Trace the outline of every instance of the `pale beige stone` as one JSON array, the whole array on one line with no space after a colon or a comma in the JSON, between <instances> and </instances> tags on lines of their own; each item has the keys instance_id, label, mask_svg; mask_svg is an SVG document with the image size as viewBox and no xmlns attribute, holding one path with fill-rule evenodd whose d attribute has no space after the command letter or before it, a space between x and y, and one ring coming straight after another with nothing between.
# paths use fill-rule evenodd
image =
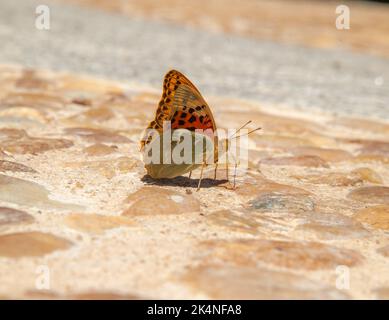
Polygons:
<instances>
[{"instance_id":1,"label":"pale beige stone","mask_svg":"<svg viewBox=\"0 0 389 320\"><path fill-rule=\"evenodd\" d=\"M349 160L352 156L350 153L344 150L338 149L325 148L313 147L299 147L291 150L292 153L299 156L315 156L319 157L328 162L336 162Z\"/></svg>"},{"instance_id":2,"label":"pale beige stone","mask_svg":"<svg viewBox=\"0 0 389 320\"><path fill-rule=\"evenodd\" d=\"M7 207L0 207L0 228L5 226L6 227L12 225L27 224L31 223L35 220L33 216L24 211L11 208Z\"/></svg>"},{"instance_id":3,"label":"pale beige stone","mask_svg":"<svg viewBox=\"0 0 389 320\"><path fill-rule=\"evenodd\" d=\"M45 152L51 150L66 148L73 146L73 142L67 139L60 139L40 137L32 137L27 134L24 130L10 129L1 129L0 134L0 143L2 150L7 152L11 154L36 154Z\"/></svg>"},{"instance_id":4,"label":"pale beige stone","mask_svg":"<svg viewBox=\"0 0 389 320\"><path fill-rule=\"evenodd\" d=\"M115 152L117 148L103 144L99 143L95 144L94 144L87 147L83 150L87 155L92 156L101 156L110 154Z\"/></svg>"},{"instance_id":5,"label":"pale beige stone","mask_svg":"<svg viewBox=\"0 0 389 320\"><path fill-rule=\"evenodd\" d=\"M81 128L75 127L77 128L68 128L65 130L67 134L76 135L81 137L90 142L99 143L129 143L132 141L126 137L111 130L92 128Z\"/></svg>"},{"instance_id":6,"label":"pale beige stone","mask_svg":"<svg viewBox=\"0 0 389 320\"><path fill-rule=\"evenodd\" d=\"M320 158L321 157L308 155L306 156L283 157L267 158L260 161L261 164L273 165L288 166L293 166L314 167L323 167L328 168L329 166L327 162Z\"/></svg>"},{"instance_id":7,"label":"pale beige stone","mask_svg":"<svg viewBox=\"0 0 389 320\"><path fill-rule=\"evenodd\" d=\"M4 171L19 172L24 172L35 173L37 172L33 169L20 163L15 162L11 161L4 160L0 160L0 171L6 172Z\"/></svg>"},{"instance_id":8,"label":"pale beige stone","mask_svg":"<svg viewBox=\"0 0 389 320\"><path fill-rule=\"evenodd\" d=\"M308 139L300 138L289 136L281 136L275 135L264 134L260 135L256 135L252 138L255 140L257 147L277 149L281 149L285 150L289 149L293 147L306 146L314 146L315 144Z\"/></svg>"},{"instance_id":9,"label":"pale beige stone","mask_svg":"<svg viewBox=\"0 0 389 320\"><path fill-rule=\"evenodd\" d=\"M358 265L363 261L363 257L357 252L352 250L339 248L317 242L291 241L259 240L232 240L228 241L216 240L203 241L203 246L209 253L209 261L220 260L240 266L256 266L261 263L264 263L281 267L295 269L315 270L336 268L339 265L346 265L350 267Z\"/></svg>"},{"instance_id":10,"label":"pale beige stone","mask_svg":"<svg viewBox=\"0 0 389 320\"><path fill-rule=\"evenodd\" d=\"M182 281L188 284L193 291L198 294L205 294L211 299L245 299L249 300L268 299L347 299L347 295L337 290L333 287L329 287L311 280L302 276L297 275L280 271L273 271L262 268L255 268L247 266L242 266L238 267L221 265L206 265L191 269L182 277Z\"/></svg>"},{"instance_id":11,"label":"pale beige stone","mask_svg":"<svg viewBox=\"0 0 389 320\"><path fill-rule=\"evenodd\" d=\"M381 186L369 186L367 187L363 187L355 189L351 191L350 192L347 197L353 200L357 200L362 202L374 204L389 204L389 187Z\"/></svg>"},{"instance_id":12,"label":"pale beige stone","mask_svg":"<svg viewBox=\"0 0 389 320\"><path fill-rule=\"evenodd\" d=\"M273 192L263 193L254 199L249 202L249 209L259 212L282 212L295 213L299 214L309 212L313 212L315 208L315 204L313 200L308 196L303 194L291 194L274 191Z\"/></svg>"},{"instance_id":13,"label":"pale beige stone","mask_svg":"<svg viewBox=\"0 0 389 320\"><path fill-rule=\"evenodd\" d=\"M266 194L275 193L287 195L295 195L308 196L313 194L311 192L295 186L278 183L264 178L259 176L248 180L241 184L237 186L236 191L237 194L245 196L258 196Z\"/></svg>"},{"instance_id":14,"label":"pale beige stone","mask_svg":"<svg viewBox=\"0 0 389 320\"><path fill-rule=\"evenodd\" d=\"M207 215L207 221L209 224L224 228L229 231L236 232L246 233L251 234L259 234L258 228L260 225L255 219L255 218L247 214L242 214L244 213L239 214L234 212L230 210L222 210L214 212Z\"/></svg>"},{"instance_id":15,"label":"pale beige stone","mask_svg":"<svg viewBox=\"0 0 389 320\"><path fill-rule=\"evenodd\" d=\"M73 229L93 234L101 234L105 231L111 229L121 227L125 227L134 226L135 223L127 217L117 216L108 216L93 214L83 214L73 213L65 217L64 221L67 226Z\"/></svg>"},{"instance_id":16,"label":"pale beige stone","mask_svg":"<svg viewBox=\"0 0 389 320\"><path fill-rule=\"evenodd\" d=\"M200 211L200 202L192 195L184 194L163 188L153 187L144 187L136 192L128 196L125 202L131 205L122 214L126 216L149 215L181 214Z\"/></svg>"},{"instance_id":17,"label":"pale beige stone","mask_svg":"<svg viewBox=\"0 0 389 320\"><path fill-rule=\"evenodd\" d=\"M348 239L366 238L370 235L369 231L359 222L351 217L336 213L329 213L313 212L304 216L304 223L298 226L296 229L311 233L317 238L325 240Z\"/></svg>"},{"instance_id":18,"label":"pale beige stone","mask_svg":"<svg viewBox=\"0 0 389 320\"><path fill-rule=\"evenodd\" d=\"M387 245L385 246L378 249L377 248L377 252L383 255L384 256L389 258L389 245Z\"/></svg>"},{"instance_id":19,"label":"pale beige stone","mask_svg":"<svg viewBox=\"0 0 389 320\"><path fill-rule=\"evenodd\" d=\"M389 300L389 287L381 287L374 290L375 295L376 293L376 298L382 300Z\"/></svg>"},{"instance_id":20,"label":"pale beige stone","mask_svg":"<svg viewBox=\"0 0 389 320\"><path fill-rule=\"evenodd\" d=\"M383 181L381 177L378 173L371 169L366 167L360 167L362 168L358 168L350 172L360 177L363 181L372 183L377 184L383 184Z\"/></svg>"},{"instance_id":21,"label":"pale beige stone","mask_svg":"<svg viewBox=\"0 0 389 320\"><path fill-rule=\"evenodd\" d=\"M69 248L73 245L71 242L65 239L48 233L36 232L13 233L4 235L0 235L0 256L12 258L42 256L53 252L57 250L64 250Z\"/></svg>"},{"instance_id":22,"label":"pale beige stone","mask_svg":"<svg viewBox=\"0 0 389 320\"><path fill-rule=\"evenodd\" d=\"M380 206L367 207L369 208L362 209L355 213L354 217L359 221L367 224L376 229L389 230L389 206L387 205L378 205Z\"/></svg>"},{"instance_id":23,"label":"pale beige stone","mask_svg":"<svg viewBox=\"0 0 389 320\"><path fill-rule=\"evenodd\" d=\"M349 186L362 185L363 181L359 174L353 174L337 172L331 172L324 174L320 174L300 176L292 176L299 180L307 183L316 184L322 184L331 186L336 187Z\"/></svg>"},{"instance_id":24,"label":"pale beige stone","mask_svg":"<svg viewBox=\"0 0 389 320\"><path fill-rule=\"evenodd\" d=\"M46 188L36 183L29 181L5 175L0 175L0 200L11 203L36 207L43 208L55 208L61 210L74 210L81 209L82 206L74 204L69 203L65 203L49 199L49 193Z\"/></svg>"}]
</instances>

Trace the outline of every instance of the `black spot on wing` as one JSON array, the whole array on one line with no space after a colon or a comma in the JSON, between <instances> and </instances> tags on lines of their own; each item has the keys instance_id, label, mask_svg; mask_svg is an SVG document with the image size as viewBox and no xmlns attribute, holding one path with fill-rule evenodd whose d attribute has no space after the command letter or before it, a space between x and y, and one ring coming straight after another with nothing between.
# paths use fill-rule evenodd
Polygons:
<instances>
[{"instance_id":1,"label":"black spot on wing","mask_svg":"<svg viewBox=\"0 0 389 320\"><path fill-rule=\"evenodd\" d=\"M196 117L192 115L188 121L191 123L195 122L196 121Z\"/></svg>"}]
</instances>

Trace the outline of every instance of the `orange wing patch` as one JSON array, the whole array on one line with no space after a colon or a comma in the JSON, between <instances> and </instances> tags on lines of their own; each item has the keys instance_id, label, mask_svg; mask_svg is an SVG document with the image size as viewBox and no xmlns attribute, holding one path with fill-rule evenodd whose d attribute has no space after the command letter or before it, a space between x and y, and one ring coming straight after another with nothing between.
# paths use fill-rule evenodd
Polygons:
<instances>
[{"instance_id":1,"label":"orange wing patch","mask_svg":"<svg viewBox=\"0 0 389 320\"><path fill-rule=\"evenodd\" d=\"M183 107L181 111L176 111L171 120L171 125L172 129L179 129L177 128L187 129L191 131L198 129L206 130L207 129L213 129L213 125L211 119L206 115L202 115L194 112L194 108Z\"/></svg>"},{"instance_id":2,"label":"orange wing patch","mask_svg":"<svg viewBox=\"0 0 389 320\"><path fill-rule=\"evenodd\" d=\"M210 129L214 132L216 131L216 125L211 110L196 87L192 83L192 82L181 73L175 70L171 70L166 74L164 79L162 96L157 108L154 120L150 123L146 129L155 129L161 133L164 121L171 121L172 129L186 129L193 131L197 129L201 129L205 130ZM141 141L141 150L153 139L153 135L147 135L147 131ZM215 148L217 149L218 142L215 136Z\"/></svg>"}]
</instances>

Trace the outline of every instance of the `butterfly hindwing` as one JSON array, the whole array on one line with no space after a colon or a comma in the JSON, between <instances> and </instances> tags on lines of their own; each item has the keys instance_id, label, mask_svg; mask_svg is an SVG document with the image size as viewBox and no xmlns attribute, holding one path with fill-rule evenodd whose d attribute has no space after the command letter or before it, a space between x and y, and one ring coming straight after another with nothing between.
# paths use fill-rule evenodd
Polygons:
<instances>
[{"instance_id":1,"label":"butterfly hindwing","mask_svg":"<svg viewBox=\"0 0 389 320\"><path fill-rule=\"evenodd\" d=\"M175 163L172 158L171 163L163 163L164 152L163 143L163 135L159 136L146 146L146 153L150 150L159 150L159 162L155 163L149 162L145 164L146 171L153 179L172 178L185 174L198 168L202 165L202 160L208 160L212 154L213 148L213 144L210 138L205 135L183 129L178 129L173 131L173 138L171 146L172 149L176 147L177 143L177 137L185 138L191 140L192 140L191 147L191 158L189 162Z\"/></svg>"}]
</instances>

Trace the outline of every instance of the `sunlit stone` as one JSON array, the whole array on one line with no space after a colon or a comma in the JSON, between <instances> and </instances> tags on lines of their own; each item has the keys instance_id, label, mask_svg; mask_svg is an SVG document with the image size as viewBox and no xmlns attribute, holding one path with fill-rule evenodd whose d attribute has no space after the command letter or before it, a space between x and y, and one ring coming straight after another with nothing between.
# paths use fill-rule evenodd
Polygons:
<instances>
[{"instance_id":1,"label":"sunlit stone","mask_svg":"<svg viewBox=\"0 0 389 320\"><path fill-rule=\"evenodd\" d=\"M128 218L120 216L108 216L93 214L80 214L74 213L66 216L65 220L65 224L70 228L84 232L95 234L100 234L107 230L120 227L124 227L133 226L135 223Z\"/></svg>"},{"instance_id":2,"label":"sunlit stone","mask_svg":"<svg viewBox=\"0 0 389 320\"><path fill-rule=\"evenodd\" d=\"M65 139L60 139L39 137L30 137L24 130L12 129L4 128L6 129L0 129L0 144L2 149L7 152L13 154L36 154L46 152L46 151L71 147L74 143L72 141Z\"/></svg>"},{"instance_id":3,"label":"sunlit stone","mask_svg":"<svg viewBox=\"0 0 389 320\"><path fill-rule=\"evenodd\" d=\"M85 150L83 150L87 155L92 156L100 156L107 155L113 153L117 150L117 148L103 144L99 143L98 144L94 144L83 149Z\"/></svg>"},{"instance_id":4,"label":"sunlit stone","mask_svg":"<svg viewBox=\"0 0 389 320\"><path fill-rule=\"evenodd\" d=\"M330 287L308 279L303 276L285 272L247 266L242 266L238 267L225 265L211 265L213 264L191 268L180 280L188 284L194 293L207 295L211 299L255 299L253 300L262 299L347 299L347 295L341 292L334 287Z\"/></svg>"},{"instance_id":5,"label":"sunlit stone","mask_svg":"<svg viewBox=\"0 0 389 320\"><path fill-rule=\"evenodd\" d=\"M89 110L84 112L82 115L77 115L80 117L85 118L90 120L99 121L105 121L113 118L114 117L114 113L113 112L110 108L106 107L99 107L97 108L93 108Z\"/></svg>"},{"instance_id":6,"label":"sunlit stone","mask_svg":"<svg viewBox=\"0 0 389 320\"><path fill-rule=\"evenodd\" d=\"M327 168L329 167L328 163L319 157L317 156L311 156L306 156L285 157L281 157L267 158L260 161L261 164L271 165L290 166L316 167L323 167Z\"/></svg>"},{"instance_id":7,"label":"sunlit stone","mask_svg":"<svg viewBox=\"0 0 389 320\"><path fill-rule=\"evenodd\" d=\"M362 146L359 150L360 154L375 155L389 156L389 142L382 141L368 140L357 140L354 142L361 144Z\"/></svg>"},{"instance_id":8,"label":"sunlit stone","mask_svg":"<svg viewBox=\"0 0 389 320\"><path fill-rule=\"evenodd\" d=\"M314 147L299 147L291 150L291 151L294 155L303 156L316 156L328 162L336 162L349 160L352 156L349 152L339 149L322 148Z\"/></svg>"},{"instance_id":9,"label":"sunlit stone","mask_svg":"<svg viewBox=\"0 0 389 320\"><path fill-rule=\"evenodd\" d=\"M250 208L253 210L263 212L289 212L298 213L309 212L313 211L315 206L314 201L305 195L291 194L284 194L276 192L270 192L262 194L249 202Z\"/></svg>"},{"instance_id":10,"label":"sunlit stone","mask_svg":"<svg viewBox=\"0 0 389 320\"><path fill-rule=\"evenodd\" d=\"M370 235L369 231L364 228L361 223L350 217L341 214L333 213L319 213L315 212L305 216L304 223L298 226L296 229L306 232L310 232L313 236L324 240L347 239L355 239L368 237Z\"/></svg>"},{"instance_id":11,"label":"sunlit stone","mask_svg":"<svg viewBox=\"0 0 389 320\"><path fill-rule=\"evenodd\" d=\"M377 206L374 206L359 210L354 216L358 221L365 223L376 229L389 230L389 206L387 205L381 205Z\"/></svg>"},{"instance_id":12,"label":"sunlit stone","mask_svg":"<svg viewBox=\"0 0 389 320\"><path fill-rule=\"evenodd\" d=\"M352 173L360 177L363 181L377 184L381 184L384 182L383 181L379 174L377 173L373 170L369 168L363 167L356 169L351 172Z\"/></svg>"},{"instance_id":13,"label":"sunlit stone","mask_svg":"<svg viewBox=\"0 0 389 320\"><path fill-rule=\"evenodd\" d=\"M46 188L36 183L29 181L0 174L0 200L7 202L12 203L34 207L43 208L48 208L68 210L73 210L82 209L82 207L75 204L65 203L49 199L49 193Z\"/></svg>"},{"instance_id":14,"label":"sunlit stone","mask_svg":"<svg viewBox=\"0 0 389 320\"><path fill-rule=\"evenodd\" d=\"M4 257L15 258L25 257L42 256L57 250L64 250L69 248L72 244L70 241L48 233L36 232L25 232L21 233L13 233L4 235L0 235L0 256Z\"/></svg>"},{"instance_id":15,"label":"sunlit stone","mask_svg":"<svg viewBox=\"0 0 389 320\"><path fill-rule=\"evenodd\" d=\"M261 263L264 263L281 267L295 269L317 270L322 269L332 269L339 265L346 265L350 267L360 264L364 258L358 252L347 249L339 248L316 242L292 241L260 240L210 240L202 242L205 249L209 253L209 261L225 261L225 263L230 263L241 266L257 266Z\"/></svg>"},{"instance_id":16,"label":"sunlit stone","mask_svg":"<svg viewBox=\"0 0 389 320\"><path fill-rule=\"evenodd\" d=\"M254 196L260 196L260 195L277 193L277 194L309 196L313 194L306 190L291 185L281 184L267 179L260 176L257 177L248 179L241 183L237 188L235 192L240 195L249 196L253 197Z\"/></svg>"},{"instance_id":17,"label":"sunlit stone","mask_svg":"<svg viewBox=\"0 0 389 320\"><path fill-rule=\"evenodd\" d=\"M237 214L232 211L228 210L221 210L212 213L206 216L207 222L213 225L224 228L228 231L245 233L254 234L258 234L258 230L259 224L255 219L248 214Z\"/></svg>"},{"instance_id":18,"label":"sunlit stone","mask_svg":"<svg viewBox=\"0 0 389 320\"><path fill-rule=\"evenodd\" d=\"M108 179L112 179L115 176L122 173L123 174L133 172L136 167L141 164L139 160L127 157L119 157L115 159L96 161L90 161L70 162L64 163L65 167L72 168L81 169L86 170L92 172L96 172L100 174Z\"/></svg>"},{"instance_id":19,"label":"sunlit stone","mask_svg":"<svg viewBox=\"0 0 389 320\"><path fill-rule=\"evenodd\" d=\"M0 228L5 227L12 225L27 224L31 223L35 220L32 215L31 215L24 211L11 208L7 207L0 207Z\"/></svg>"},{"instance_id":20,"label":"sunlit stone","mask_svg":"<svg viewBox=\"0 0 389 320\"><path fill-rule=\"evenodd\" d=\"M49 118L47 116L43 111L28 107L12 107L6 109L0 110L0 123L8 123L16 125L23 127L32 123L39 125L49 122Z\"/></svg>"},{"instance_id":21,"label":"sunlit stone","mask_svg":"<svg viewBox=\"0 0 389 320\"><path fill-rule=\"evenodd\" d=\"M136 192L128 196L125 202L131 205L122 214L126 216L149 215L181 214L200 211L200 204L198 200L191 195L183 194L167 189L155 187L144 187ZM183 197L183 201L175 201L175 197Z\"/></svg>"},{"instance_id":22,"label":"sunlit stone","mask_svg":"<svg viewBox=\"0 0 389 320\"><path fill-rule=\"evenodd\" d=\"M128 143L132 141L124 136L114 132L110 130L101 129L85 128L68 128L64 131L68 134L77 135L83 138L88 141L98 143Z\"/></svg>"},{"instance_id":23,"label":"sunlit stone","mask_svg":"<svg viewBox=\"0 0 389 320\"><path fill-rule=\"evenodd\" d=\"M33 91L29 90L27 91L20 91L8 93L2 100L2 106L7 107L25 107L34 108L40 110L56 110L60 109L64 106L66 101L63 97L59 96L57 92L55 93L51 91Z\"/></svg>"},{"instance_id":24,"label":"sunlit stone","mask_svg":"<svg viewBox=\"0 0 389 320\"><path fill-rule=\"evenodd\" d=\"M348 195L348 198L355 200L361 201L361 202L381 204L389 204L389 187L379 186L369 186L367 187L363 187L356 189L352 190Z\"/></svg>"},{"instance_id":25,"label":"sunlit stone","mask_svg":"<svg viewBox=\"0 0 389 320\"><path fill-rule=\"evenodd\" d=\"M378 249L377 248L377 252L383 255L384 256L389 258L389 245L387 245L385 246Z\"/></svg>"},{"instance_id":26,"label":"sunlit stone","mask_svg":"<svg viewBox=\"0 0 389 320\"><path fill-rule=\"evenodd\" d=\"M362 184L363 180L359 175L355 174L351 174L336 172L330 172L330 173L315 175L297 176L293 176L297 179L301 181L306 182L313 184L323 184L335 187L348 186L353 186Z\"/></svg>"},{"instance_id":27,"label":"sunlit stone","mask_svg":"<svg viewBox=\"0 0 389 320\"><path fill-rule=\"evenodd\" d=\"M288 136L281 136L264 134L262 135L256 135L252 137L255 141L257 147L277 149L289 149L293 147L306 146L314 146L314 143L307 139L300 138Z\"/></svg>"},{"instance_id":28,"label":"sunlit stone","mask_svg":"<svg viewBox=\"0 0 389 320\"><path fill-rule=\"evenodd\" d=\"M373 290L375 294L377 299L384 300L389 300L389 287L381 287L374 290Z\"/></svg>"},{"instance_id":29,"label":"sunlit stone","mask_svg":"<svg viewBox=\"0 0 389 320\"><path fill-rule=\"evenodd\" d=\"M10 161L4 160L0 160L0 171L5 172L5 171L18 172L24 172L35 173L37 172L33 169L29 167L22 164Z\"/></svg>"}]
</instances>

